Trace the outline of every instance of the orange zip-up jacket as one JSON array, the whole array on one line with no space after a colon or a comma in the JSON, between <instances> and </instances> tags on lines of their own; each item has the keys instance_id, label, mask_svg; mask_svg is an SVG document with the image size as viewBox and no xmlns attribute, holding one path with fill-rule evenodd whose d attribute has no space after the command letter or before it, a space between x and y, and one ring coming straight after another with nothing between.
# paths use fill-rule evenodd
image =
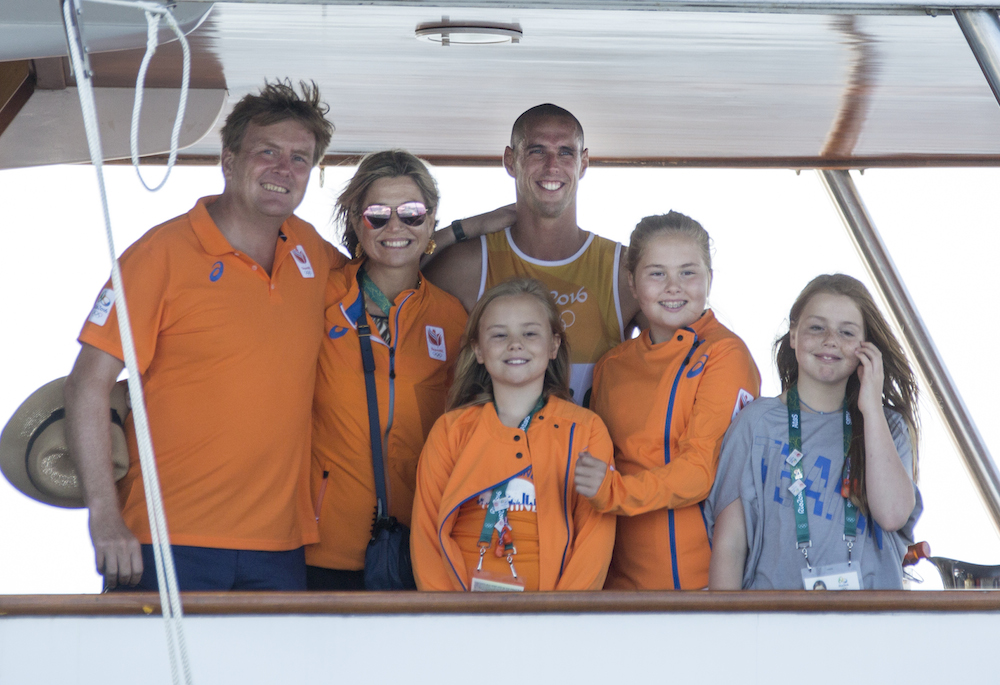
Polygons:
<instances>
[{"instance_id":1,"label":"orange zip-up jacket","mask_svg":"<svg viewBox=\"0 0 1000 685\"><path fill-rule=\"evenodd\" d=\"M320 351L313 410L311 487L320 534L320 543L306 547L307 564L338 570L362 570L376 504L366 392L357 327L358 320L364 315L370 326L390 514L409 526L415 484L417 459L433 423L443 414L454 364L467 317L461 302L422 278L417 288L400 293L389 313L390 345L383 343L370 316L366 314L357 275L361 263L352 262L330 274L327 292L326 335Z\"/></svg>"},{"instance_id":2,"label":"orange zip-up jacket","mask_svg":"<svg viewBox=\"0 0 1000 685\"><path fill-rule=\"evenodd\" d=\"M572 486L578 452L586 448L596 457L611 463L613 447L606 429L597 414L552 396L532 420L526 432L502 425L491 402L450 411L435 423L419 460L411 535L411 554L418 590L468 590L472 569L466 568L461 550L451 535L461 504L532 468L536 496L539 545L538 570L539 590L596 590L603 587L614 543L615 517L597 512Z\"/></svg>"},{"instance_id":3,"label":"orange zip-up jacket","mask_svg":"<svg viewBox=\"0 0 1000 685\"><path fill-rule=\"evenodd\" d=\"M693 325L677 330L670 340L653 345L648 330L608 352L596 366L592 407L607 424L614 443L617 472L609 471L592 503L600 511L618 514L616 545L606 587L617 589L697 589L707 587L711 551L701 507L714 482L722 439L736 413L760 393L760 374L749 351L741 339L719 323L708 309Z\"/></svg>"}]
</instances>

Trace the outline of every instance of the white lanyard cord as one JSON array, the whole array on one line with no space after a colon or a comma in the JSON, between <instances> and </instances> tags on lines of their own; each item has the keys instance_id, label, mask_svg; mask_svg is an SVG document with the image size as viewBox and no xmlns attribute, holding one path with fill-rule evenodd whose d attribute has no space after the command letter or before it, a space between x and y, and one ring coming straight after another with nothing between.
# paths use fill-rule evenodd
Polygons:
<instances>
[{"instance_id":1,"label":"white lanyard cord","mask_svg":"<svg viewBox=\"0 0 1000 685\"><path fill-rule=\"evenodd\" d=\"M183 615L157 472L146 409L120 269L114 244L103 172L103 158L91 73L87 67L77 16L80 12L80 0L62 0L63 15L67 36L71 65L76 79L91 160L96 172L112 269L112 281L125 363L129 376L128 380L141 469L145 491L162 609L165 625L173 684L180 685L182 669L184 683L191 685L192 679L182 624ZM135 6L141 3L127 3L111 0L110 4Z\"/></svg>"}]
</instances>

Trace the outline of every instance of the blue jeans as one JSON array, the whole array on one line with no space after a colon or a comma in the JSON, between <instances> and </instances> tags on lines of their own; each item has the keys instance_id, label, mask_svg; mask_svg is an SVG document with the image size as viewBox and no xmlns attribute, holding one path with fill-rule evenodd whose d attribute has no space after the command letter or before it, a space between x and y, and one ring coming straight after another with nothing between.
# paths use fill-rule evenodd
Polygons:
<instances>
[{"instance_id":1,"label":"blue jeans","mask_svg":"<svg viewBox=\"0 0 1000 685\"><path fill-rule=\"evenodd\" d=\"M306 590L306 570L304 548L277 552L249 550L236 550L175 545L172 548L179 589L183 591L272 590ZM118 588L124 590L158 591L158 587L154 555L152 545L141 545L144 568L140 583L133 588Z\"/></svg>"}]
</instances>

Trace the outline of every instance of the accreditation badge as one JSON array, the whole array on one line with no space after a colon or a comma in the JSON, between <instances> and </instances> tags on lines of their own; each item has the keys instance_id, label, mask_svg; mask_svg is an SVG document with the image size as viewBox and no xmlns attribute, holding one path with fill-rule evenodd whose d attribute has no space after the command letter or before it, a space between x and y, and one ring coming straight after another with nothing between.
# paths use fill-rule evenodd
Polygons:
<instances>
[{"instance_id":1,"label":"accreditation badge","mask_svg":"<svg viewBox=\"0 0 1000 685\"><path fill-rule=\"evenodd\" d=\"M837 564L801 569L804 590L861 590L858 567L845 562Z\"/></svg>"},{"instance_id":2,"label":"accreditation badge","mask_svg":"<svg viewBox=\"0 0 1000 685\"><path fill-rule=\"evenodd\" d=\"M523 592L525 588L523 582L518 578L510 576L503 576L481 570L475 570L472 575L471 592Z\"/></svg>"}]
</instances>

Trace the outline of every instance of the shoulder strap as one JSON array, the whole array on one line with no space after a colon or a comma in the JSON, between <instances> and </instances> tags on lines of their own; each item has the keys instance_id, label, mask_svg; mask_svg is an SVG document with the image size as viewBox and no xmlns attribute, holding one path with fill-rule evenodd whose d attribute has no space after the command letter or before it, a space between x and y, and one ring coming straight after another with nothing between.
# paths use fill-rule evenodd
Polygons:
<instances>
[{"instance_id":1,"label":"shoulder strap","mask_svg":"<svg viewBox=\"0 0 1000 685\"><path fill-rule=\"evenodd\" d=\"M384 468L376 389L374 374L375 366L370 337L371 333L370 328L366 322L358 321L358 330L365 380L370 431L373 469L377 500L376 519L380 520L388 518L388 505L387 501Z\"/></svg>"}]
</instances>

